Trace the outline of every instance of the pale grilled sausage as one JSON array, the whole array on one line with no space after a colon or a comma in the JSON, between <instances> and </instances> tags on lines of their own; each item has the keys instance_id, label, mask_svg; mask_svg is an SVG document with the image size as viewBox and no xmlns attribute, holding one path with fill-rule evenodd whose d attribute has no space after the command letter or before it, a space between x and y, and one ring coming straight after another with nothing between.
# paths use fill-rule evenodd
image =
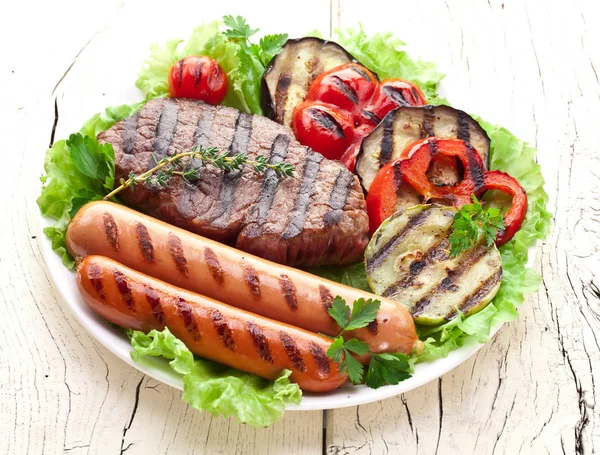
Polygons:
<instances>
[{"instance_id":1,"label":"pale grilled sausage","mask_svg":"<svg viewBox=\"0 0 600 455\"><path fill-rule=\"evenodd\" d=\"M350 305L359 298L376 298L382 302L376 319L368 327L347 333L347 337L356 337L367 342L372 352L398 352L409 353L420 344L412 317L402 306L392 301L288 267L253 256L170 225L120 205L108 202L93 202L81 208L68 227L66 241L69 252L76 258L94 254L107 256L137 270L175 285L201 294L236 307L315 332L335 336L341 331L327 311L336 296L341 296Z\"/></svg>"},{"instance_id":2,"label":"pale grilled sausage","mask_svg":"<svg viewBox=\"0 0 600 455\"><path fill-rule=\"evenodd\" d=\"M100 256L89 256L78 263L77 280L79 289L86 303L105 319L124 328L147 332L152 329L162 330L165 326L195 354L270 380L276 379L284 368L292 371L290 378L304 390L315 392L326 392L341 386L348 378L339 372L337 365L327 357L326 352L332 341L325 337L250 313L176 287L126 267L111 259Z\"/></svg>"}]
</instances>

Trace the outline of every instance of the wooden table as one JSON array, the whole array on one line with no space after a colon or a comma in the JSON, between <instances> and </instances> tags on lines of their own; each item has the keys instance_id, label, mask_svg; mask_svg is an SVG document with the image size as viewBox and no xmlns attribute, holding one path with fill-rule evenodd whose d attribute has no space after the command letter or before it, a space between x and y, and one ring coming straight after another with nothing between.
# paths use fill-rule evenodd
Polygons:
<instances>
[{"instance_id":1,"label":"wooden table","mask_svg":"<svg viewBox=\"0 0 600 455\"><path fill-rule=\"evenodd\" d=\"M234 453L423 454L545 453L590 454L600 447L600 416L595 406L600 394L594 383L600 372L600 252L600 159L600 29L597 24L596 2L579 0L399 1L361 2L357 0L307 1L286 5L282 2L171 2L60 0L49 2L4 2L0 15L2 130L4 172L1 179L0 296L4 323L0 327L0 454ZM537 248L536 270L544 277L538 293L527 298L518 321L507 325L474 358L435 381L404 395L367 405L325 412L288 412L277 426L260 430L194 411L181 401L179 392L139 373L102 348L76 321L51 284L40 251L39 213L36 204L43 155L50 142L78 129L82 121L105 106L131 101L111 85L130 75L131 84L149 42L188 34L192 24L220 17L224 13L241 14L265 32L288 31L292 36L319 27L326 35L331 27L363 25L369 31L390 30L409 43L412 53L437 62L444 72L443 93L457 106L504 125L538 147L555 222L551 236ZM131 56L131 65L112 64L123 52ZM94 76L81 82L83 73Z\"/></svg>"}]
</instances>

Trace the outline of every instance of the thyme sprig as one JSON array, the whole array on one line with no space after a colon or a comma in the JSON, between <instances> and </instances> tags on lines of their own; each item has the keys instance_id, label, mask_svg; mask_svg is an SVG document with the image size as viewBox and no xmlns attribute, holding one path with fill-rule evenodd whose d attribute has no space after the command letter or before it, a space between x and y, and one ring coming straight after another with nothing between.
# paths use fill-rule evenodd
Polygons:
<instances>
[{"instance_id":1,"label":"thyme sprig","mask_svg":"<svg viewBox=\"0 0 600 455\"><path fill-rule=\"evenodd\" d=\"M189 183L199 178L198 167L194 165L194 160L199 159L206 165L211 165L227 172L239 170L249 164L257 174L262 174L269 169L273 170L278 177L282 178L294 176L294 166L288 163L268 163L268 156L258 155L251 160L246 154L229 155L227 151L221 153L214 147L207 148L201 147L193 147L190 151L178 153L158 160L154 155L152 156L155 166L142 174L129 173L127 180L121 178L119 186L105 196L103 200L108 200L125 189L129 188L134 189L137 184L167 186L170 179L175 175L179 176ZM189 159L184 162L184 158Z\"/></svg>"}]
</instances>

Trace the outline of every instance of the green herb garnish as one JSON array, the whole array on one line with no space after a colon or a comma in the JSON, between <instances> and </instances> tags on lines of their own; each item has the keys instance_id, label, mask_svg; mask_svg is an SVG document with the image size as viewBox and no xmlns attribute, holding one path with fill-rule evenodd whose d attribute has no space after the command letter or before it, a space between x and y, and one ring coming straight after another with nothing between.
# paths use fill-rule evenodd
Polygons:
<instances>
[{"instance_id":1,"label":"green herb garnish","mask_svg":"<svg viewBox=\"0 0 600 455\"><path fill-rule=\"evenodd\" d=\"M481 203L474 194L472 197L473 204L464 205L454 216L453 231L449 239L450 243L450 256L454 257L477 244L482 236L485 240L486 244L490 246L494 243L499 230L504 228L504 223L499 208L494 208L484 209Z\"/></svg>"}]
</instances>

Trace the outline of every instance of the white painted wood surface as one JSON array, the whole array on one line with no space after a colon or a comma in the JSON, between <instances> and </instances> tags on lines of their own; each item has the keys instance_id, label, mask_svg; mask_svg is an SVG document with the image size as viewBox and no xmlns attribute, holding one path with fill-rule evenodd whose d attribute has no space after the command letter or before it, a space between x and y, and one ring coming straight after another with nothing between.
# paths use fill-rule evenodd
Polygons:
<instances>
[{"instance_id":1,"label":"white painted wood surface","mask_svg":"<svg viewBox=\"0 0 600 455\"><path fill-rule=\"evenodd\" d=\"M0 86L4 90L0 125L5 169L0 180L0 296L5 321L0 327L0 454L161 453L358 453L452 454L489 453L593 453L600 445L600 422L594 378L600 371L599 212L600 72L600 29L596 26L597 6L593 0L464 1L378 2L376 6L359 0L305 1L302 7L282 7L283 2L186 2L100 1L59 0L52 2L7 2L0 7ZM110 90L111 81L133 78L149 42L187 34L191 24L220 17L223 13L242 14L266 32L287 31L295 35L317 27L327 33L330 26L356 26L360 20L368 31L390 30L409 44L413 54L435 61L448 76L443 83L444 94L459 107L501 124L538 146L556 224L550 238L538 248L537 270L544 276L541 290L521 307L519 320L504 327L474 358L436 381L402 396L363 406L327 412L287 413L278 425L260 430L190 410L180 399L180 393L138 373L97 344L70 314L49 281L39 250L37 197L42 158L55 126L57 139L78 128L83 120L107 105L130 101L125 93ZM79 74L88 74L90 64L102 67L84 88ZM130 61L115 67L116 53L130 55Z\"/></svg>"}]
</instances>

